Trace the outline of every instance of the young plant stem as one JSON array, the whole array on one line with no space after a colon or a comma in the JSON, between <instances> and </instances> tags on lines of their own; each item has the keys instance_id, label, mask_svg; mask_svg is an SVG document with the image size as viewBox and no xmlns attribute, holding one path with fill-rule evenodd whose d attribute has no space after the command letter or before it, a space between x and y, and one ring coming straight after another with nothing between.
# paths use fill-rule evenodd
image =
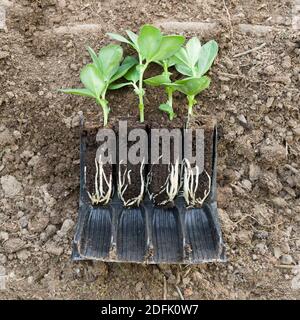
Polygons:
<instances>
[{"instance_id":1,"label":"young plant stem","mask_svg":"<svg viewBox=\"0 0 300 320\"><path fill-rule=\"evenodd\" d=\"M106 94L102 95L101 99L97 98L96 100L98 104L98 105L102 107L103 115L103 119L104 127L107 126L108 120L108 115L110 111L110 107L109 109L107 100L105 100L105 95Z\"/></svg>"},{"instance_id":2,"label":"young plant stem","mask_svg":"<svg viewBox=\"0 0 300 320\"><path fill-rule=\"evenodd\" d=\"M147 61L144 65L142 62L142 58L140 54L139 56L139 61L141 68L140 67L139 80L139 87L138 85L139 91L138 89L139 103L140 121L142 124L144 121L144 103L143 98L144 94L143 85L143 75L148 65Z\"/></svg>"},{"instance_id":3,"label":"young plant stem","mask_svg":"<svg viewBox=\"0 0 300 320\"><path fill-rule=\"evenodd\" d=\"M174 117L173 106L173 93L174 91L172 87L165 86L167 87L165 88L168 98L167 104L172 108L172 113L169 113L169 120L171 120L172 121ZM163 63L164 74L168 76L169 76L168 64L166 60L164 60Z\"/></svg>"},{"instance_id":4,"label":"young plant stem","mask_svg":"<svg viewBox=\"0 0 300 320\"><path fill-rule=\"evenodd\" d=\"M193 95L189 95L187 96L188 102L188 116L187 123L189 123L190 118L193 114L193 107L196 102L195 100L195 96Z\"/></svg>"},{"instance_id":5,"label":"young plant stem","mask_svg":"<svg viewBox=\"0 0 300 320\"><path fill-rule=\"evenodd\" d=\"M172 109L172 113L169 113L169 119L172 121L174 117L173 106L173 88L167 86L165 89L168 96L168 100L167 103Z\"/></svg>"}]
</instances>

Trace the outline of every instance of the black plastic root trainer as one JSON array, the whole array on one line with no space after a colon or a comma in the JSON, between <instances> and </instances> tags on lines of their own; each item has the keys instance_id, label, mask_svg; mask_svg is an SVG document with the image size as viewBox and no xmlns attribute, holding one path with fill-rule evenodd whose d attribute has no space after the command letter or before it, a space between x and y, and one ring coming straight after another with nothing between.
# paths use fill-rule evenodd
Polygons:
<instances>
[{"instance_id":1,"label":"black plastic root trainer","mask_svg":"<svg viewBox=\"0 0 300 320\"><path fill-rule=\"evenodd\" d=\"M73 243L73 251L72 256L73 260L98 260L112 262L159 263L176 263L193 264L217 261L225 262L225 248L222 237L218 216L216 198L217 132L214 128L212 167L211 191L202 208L186 208L183 197L177 197L174 208L164 209L160 207L155 207L147 194L144 200L138 208L128 208L124 207L116 192L113 198L106 207L92 206L87 195L85 180L85 165L86 137L83 133L83 120L81 126L80 159L80 200L78 221Z\"/></svg>"}]
</instances>

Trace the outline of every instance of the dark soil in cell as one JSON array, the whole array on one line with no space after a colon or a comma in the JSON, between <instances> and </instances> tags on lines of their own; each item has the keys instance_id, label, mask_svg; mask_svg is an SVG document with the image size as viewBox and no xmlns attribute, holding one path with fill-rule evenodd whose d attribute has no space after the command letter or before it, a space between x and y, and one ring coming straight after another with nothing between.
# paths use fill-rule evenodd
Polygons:
<instances>
[{"instance_id":1,"label":"dark soil in cell","mask_svg":"<svg viewBox=\"0 0 300 320\"><path fill-rule=\"evenodd\" d=\"M174 206L174 199L170 199L166 191L167 186L171 169L171 165L173 165L177 162L174 156L174 145L175 141L171 136L170 143L170 150L166 150L163 147L161 139L160 138L159 145L159 157L163 156L167 151L171 152L170 153L170 164L163 163L160 158L159 163L155 164L150 164L149 167L150 175L149 192L152 196L152 199L155 205L164 207L169 208ZM165 129L170 130L175 129L182 130L182 126L183 124L182 119L177 118L172 122L168 121L168 123L150 123L150 129Z\"/></svg>"},{"instance_id":2,"label":"dark soil in cell","mask_svg":"<svg viewBox=\"0 0 300 320\"><path fill-rule=\"evenodd\" d=\"M196 198L204 199L205 193L210 191L210 184L213 172L212 171L213 144L214 134L214 129L216 125L216 120L208 116L202 116L199 114L194 114L194 115L189 124L189 128L194 129L204 129L204 168L203 172L199 175L199 182L197 190L195 194ZM193 138L193 153L196 147L195 145L196 141ZM197 206L201 207L201 205L195 205Z\"/></svg>"},{"instance_id":3,"label":"dark soil in cell","mask_svg":"<svg viewBox=\"0 0 300 320\"><path fill-rule=\"evenodd\" d=\"M120 134L118 131L118 127L115 129L118 136L118 145L120 142L121 146L119 147L123 148L123 144L126 142L127 146L127 164L122 164L122 160L120 159L120 155L118 155L117 177L117 183L119 190L119 198L121 192L122 194L121 199L126 206L131 204L134 206L138 206L140 201L133 200L135 199L143 197L145 190L146 177L145 172L145 163L146 159L138 164L132 164L129 158L128 153L130 149L136 142L138 143L140 141L130 141L128 140L130 132L135 129L145 129L145 125L139 123L135 124L135 127L132 127L132 122L128 121L127 137L126 141L120 141ZM137 156L141 156L138 153Z\"/></svg>"},{"instance_id":4,"label":"dark soil in cell","mask_svg":"<svg viewBox=\"0 0 300 320\"><path fill-rule=\"evenodd\" d=\"M167 200L168 200L168 197L166 192L165 189L168 177L169 171L169 166L166 164L155 164L150 166L151 174L151 180L149 184L149 191L152 196L152 199L155 204L159 206ZM172 203L167 202L164 206L168 207L172 207L174 203Z\"/></svg>"},{"instance_id":5,"label":"dark soil in cell","mask_svg":"<svg viewBox=\"0 0 300 320\"><path fill-rule=\"evenodd\" d=\"M95 186L96 166L95 160L97 151L97 149L100 145L100 143L96 141L96 137L98 130L97 128L90 128L92 127L83 129L83 134L86 138L86 142L85 163L86 167L85 171L86 183L86 189L91 195L95 194L96 190ZM113 173L113 165L109 163L103 165L104 172L107 178L108 182L110 181L110 177ZM108 189L108 185L103 181L103 193L107 193Z\"/></svg>"}]
</instances>

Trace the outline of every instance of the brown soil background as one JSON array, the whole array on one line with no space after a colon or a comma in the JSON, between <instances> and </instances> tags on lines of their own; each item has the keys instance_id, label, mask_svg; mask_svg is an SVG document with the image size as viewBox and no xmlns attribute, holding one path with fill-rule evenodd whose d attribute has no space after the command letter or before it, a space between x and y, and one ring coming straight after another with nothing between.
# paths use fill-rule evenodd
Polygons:
<instances>
[{"instance_id":1,"label":"brown soil background","mask_svg":"<svg viewBox=\"0 0 300 320\"><path fill-rule=\"evenodd\" d=\"M300 227L299 100L299 75L300 67L299 30L291 28L294 1L249 0L137 1L120 0L100 1L60 0L28 1L10 1L6 17L7 32L0 31L0 147L0 266L5 267L7 276L6 290L0 290L0 298L115 299L158 299L164 296L164 277L167 282L167 298L178 299L177 285L186 299L299 299ZM193 22L202 21L217 21L216 28L200 37L205 40L213 38L220 43L220 54L211 72L212 86L199 98L197 109L203 114L214 114L218 120L220 137L218 149L218 203L224 238L227 248L228 262L223 264L208 264L193 266L155 266L93 262L72 263L70 256L79 200L79 153L78 112L97 111L97 106L87 99L68 96L57 92L57 88L79 86L79 69L90 60L84 46L89 45L96 49L109 42L105 32L121 32L127 28L137 31L143 23L159 23L167 21ZM130 89L117 92L112 101L111 117L137 117L136 98ZM155 94L153 100L146 100L146 118L153 116L151 105L158 105L161 95ZM268 25L271 29L267 32L259 29L248 32L238 24ZM264 48L234 59L234 55L263 44ZM187 36L202 34L188 29L192 26L186 23L181 31ZM186 101L178 94L174 105L177 112L184 112L179 107ZM167 121L167 117L161 114L162 121Z\"/></svg>"}]
</instances>

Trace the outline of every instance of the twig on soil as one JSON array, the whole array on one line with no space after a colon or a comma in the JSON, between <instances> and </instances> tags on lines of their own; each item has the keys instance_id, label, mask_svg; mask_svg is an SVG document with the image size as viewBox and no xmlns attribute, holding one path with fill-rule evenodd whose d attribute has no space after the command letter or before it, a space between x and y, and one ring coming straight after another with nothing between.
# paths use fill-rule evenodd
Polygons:
<instances>
[{"instance_id":1,"label":"twig on soil","mask_svg":"<svg viewBox=\"0 0 300 320\"><path fill-rule=\"evenodd\" d=\"M190 273L191 269L188 265L187 267L187 271L184 273L183 278L186 278L189 273Z\"/></svg>"},{"instance_id":2,"label":"twig on soil","mask_svg":"<svg viewBox=\"0 0 300 320\"><path fill-rule=\"evenodd\" d=\"M295 268L295 265L275 265L276 268L291 269Z\"/></svg>"},{"instance_id":3,"label":"twig on soil","mask_svg":"<svg viewBox=\"0 0 300 320\"><path fill-rule=\"evenodd\" d=\"M286 153L285 151L286 155L285 153L286 158L288 158L289 149L289 145L286 141L285 147L286 151L285 149Z\"/></svg>"},{"instance_id":4,"label":"twig on soil","mask_svg":"<svg viewBox=\"0 0 300 320\"><path fill-rule=\"evenodd\" d=\"M234 231L236 227L247 218L249 217L250 218L257 222L259 226L266 228L271 228L275 226L273 225L266 225L259 222L258 219L257 219L253 216L250 214L248 214L246 215L237 221L233 223L235 224L234 225L233 229Z\"/></svg>"},{"instance_id":5,"label":"twig on soil","mask_svg":"<svg viewBox=\"0 0 300 320\"><path fill-rule=\"evenodd\" d=\"M95 165L96 169L95 180L95 193L91 195L87 190L87 193L93 205L101 204L105 204L104 205L108 203L111 197L113 188L112 185L112 175L110 172L109 181L108 179L103 168L103 163L101 160L101 156L100 156L98 162L96 157L95 159ZM105 193L104 189L104 183L106 184L107 190Z\"/></svg>"},{"instance_id":6,"label":"twig on soil","mask_svg":"<svg viewBox=\"0 0 300 320\"><path fill-rule=\"evenodd\" d=\"M131 183L131 179L130 174L131 174L131 170L125 169L123 175L121 173L121 166L122 162L119 163L118 186L118 193L119 197L123 202L124 206L128 207L129 206L135 205L139 206L140 203L143 199L145 187L144 176L143 177L144 165L144 158L140 166L140 176L141 184L140 191L139 195L133 198L126 200L124 198L124 194ZM127 178L128 183L126 183L126 176Z\"/></svg>"},{"instance_id":7,"label":"twig on soil","mask_svg":"<svg viewBox=\"0 0 300 320\"><path fill-rule=\"evenodd\" d=\"M199 171L199 167L195 166L196 173L194 176L193 170L191 166L189 161L186 159L184 159L184 164L185 168L184 172L183 193L186 202L188 207L195 207L193 206L198 205L202 206L204 202L210 193L211 187L211 178L207 171L205 169L204 171L208 178L208 190L204 190L204 193L203 198L199 197L197 199L196 195L199 184L199 178L201 173Z\"/></svg>"},{"instance_id":8,"label":"twig on soil","mask_svg":"<svg viewBox=\"0 0 300 320\"><path fill-rule=\"evenodd\" d=\"M261 49L266 46L266 43L264 43L259 46L248 50L240 53L233 56L233 58L235 58L246 55L252 52L257 51Z\"/></svg>"},{"instance_id":9,"label":"twig on soil","mask_svg":"<svg viewBox=\"0 0 300 320\"><path fill-rule=\"evenodd\" d=\"M284 167L288 169L294 173L297 174L299 173L299 170L295 168L288 164L285 164Z\"/></svg>"},{"instance_id":10,"label":"twig on soil","mask_svg":"<svg viewBox=\"0 0 300 320\"><path fill-rule=\"evenodd\" d=\"M230 28L231 38L233 38L233 30L231 16L227 6L225 0L223 0L223 4L227 14Z\"/></svg>"},{"instance_id":11,"label":"twig on soil","mask_svg":"<svg viewBox=\"0 0 300 320\"><path fill-rule=\"evenodd\" d=\"M181 300L185 300L183 295L180 289L176 284L175 287L179 295Z\"/></svg>"},{"instance_id":12,"label":"twig on soil","mask_svg":"<svg viewBox=\"0 0 300 320\"><path fill-rule=\"evenodd\" d=\"M163 296L163 300L167 300L167 281L165 276L162 278L164 279L164 283Z\"/></svg>"},{"instance_id":13,"label":"twig on soil","mask_svg":"<svg viewBox=\"0 0 300 320\"><path fill-rule=\"evenodd\" d=\"M218 72L217 74L220 76L229 77L227 78L235 79L239 78L242 79L246 79L246 77L242 75L236 74L232 74L224 72Z\"/></svg>"}]
</instances>

